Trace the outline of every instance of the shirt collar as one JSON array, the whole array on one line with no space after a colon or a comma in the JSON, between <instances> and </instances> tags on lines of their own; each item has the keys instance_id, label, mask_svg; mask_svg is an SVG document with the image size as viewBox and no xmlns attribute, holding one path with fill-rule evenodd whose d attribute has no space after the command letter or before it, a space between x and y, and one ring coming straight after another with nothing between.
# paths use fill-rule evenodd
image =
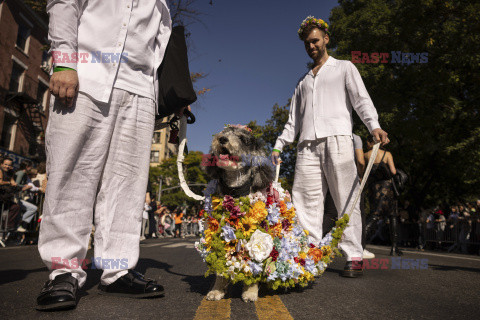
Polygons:
<instances>
[{"instance_id":1,"label":"shirt collar","mask_svg":"<svg viewBox=\"0 0 480 320\"><path fill-rule=\"evenodd\" d=\"M321 69L326 66L330 66L335 67L337 63L337 59L336 59L331 56L329 56L329 57L325 63L321 68ZM308 74L313 77L313 72L310 68L310 72L309 70Z\"/></svg>"}]
</instances>

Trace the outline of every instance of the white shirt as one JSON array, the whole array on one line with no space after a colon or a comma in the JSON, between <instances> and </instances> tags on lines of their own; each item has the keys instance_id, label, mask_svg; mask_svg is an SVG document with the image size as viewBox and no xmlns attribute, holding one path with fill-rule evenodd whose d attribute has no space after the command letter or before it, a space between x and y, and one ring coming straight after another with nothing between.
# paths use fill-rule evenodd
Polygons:
<instances>
[{"instance_id":1,"label":"white shirt","mask_svg":"<svg viewBox=\"0 0 480 320\"><path fill-rule=\"evenodd\" d=\"M330 136L341 135L352 136L353 121L352 116L352 106L370 132L375 129L380 127L378 120L378 115L356 67L349 61L329 57L315 76L311 70L299 81L291 101L289 117L282 133L278 138L273 149L282 150L284 146L293 142L299 132L299 143L308 140L312 141Z\"/></svg>"},{"instance_id":2,"label":"white shirt","mask_svg":"<svg viewBox=\"0 0 480 320\"><path fill-rule=\"evenodd\" d=\"M143 46L138 47L132 46L128 48L129 52L124 51L128 31L136 28L138 20L132 19L133 7L133 0L48 0L47 9L49 16L49 39L51 43L51 50L54 57L54 65L69 67L77 70L79 79L79 90L87 94L96 100L103 102L109 101L119 67L122 52L128 60L128 56L137 57L146 53ZM158 93L157 70L163 59L171 32L171 20L169 10L165 0L141 0L145 1L154 1L161 20L156 30L148 29L152 34L143 34L141 39L153 39L153 43L148 40L148 45L153 53L153 57L148 54L148 58L152 59L153 71L147 70L148 75L153 73L153 86L156 98ZM152 6L148 3L135 9L135 13L143 17L148 16ZM136 30L137 34L146 30ZM78 53L78 62L74 56ZM59 52L60 56L54 52ZM135 77L132 81L136 81Z\"/></svg>"},{"instance_id":3,"label":"white shirt","mask_svg":"<svg viewBox=\"0 0 480 320\"><path fill-rule=\"evenodd\" d=\"M155 94L153 82L154 62L154 54L155 36L161 22L162 13L157 6L155 1L149 0L133 0L132 12L127 30L127 34L124 47L124 53L128 53L125 64L121 62L114 85L115 88L119 88L155 100Z\"/></svg>"}]
</instances>

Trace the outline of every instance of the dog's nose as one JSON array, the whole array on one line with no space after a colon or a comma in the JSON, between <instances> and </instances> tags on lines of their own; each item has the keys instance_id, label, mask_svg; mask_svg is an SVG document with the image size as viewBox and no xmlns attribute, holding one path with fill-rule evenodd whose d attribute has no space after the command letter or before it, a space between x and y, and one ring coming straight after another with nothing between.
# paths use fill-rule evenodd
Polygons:
<instances>
[{"instance_id":1,"label":"dog's nose","mask_svg":"<svg viewBox=\"0 0 480 320\"><path fill-rule=\"evenodd\" d=\"M228 138L222 136L222 137L219 138L220 145L221 143L222 145L227 143L228 142Z\"/></svg>"}]
</instances>

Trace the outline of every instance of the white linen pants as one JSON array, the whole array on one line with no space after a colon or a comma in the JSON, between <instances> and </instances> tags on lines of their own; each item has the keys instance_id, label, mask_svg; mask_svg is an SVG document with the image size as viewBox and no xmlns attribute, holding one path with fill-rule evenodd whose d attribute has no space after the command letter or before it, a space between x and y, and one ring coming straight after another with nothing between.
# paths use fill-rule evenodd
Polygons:
<instances>
[{"instance_id":1,"label":"white linen pants","mask_svg":"<svg viewBox=\"0 0 480 320\"><path fill-rule=\"evenodd\" d=\"M300 224L309 231L311 243L318 244L322 238L322 233L325 197L329 189L340 217L351 210L352 204L360 186L354 156L353 142L350 136L331 136L313 141L305 141L299 144L296 163L294 183L292 193L293 203L295 207ZM362 259L363 251L361 244L362 227L361 222L360 201L358 201L352 214L339 246L346 253L347 261Z\"/></svg>"},{"instance_id":2,"label":"white linen pants","mask_svg":"<svg viewBox=\"0 0 480 320\"><path fill-rule=\"evenodd\" d=\"M48 181L39 238L39 251L44 263L51 269L50 280L62 273L70 272L78 279L80 287L85 283L86 273L80 266L75 268L73 259L85 259L94 216L95 232L95 263L97 269L104 269L101 279L102 283L108 285L134 268L138 260L140 231L148 177L151 142L154 127L155 109L154 101L119 89L114 88L109 103L99 102L80 92L72 109L52 101L46 133L46 144ZM112 264L110 259L123 262ZM67 267L59 269L58 262ZM57 261L52 269L52 261Z\"/></svg>"}]
</instances>

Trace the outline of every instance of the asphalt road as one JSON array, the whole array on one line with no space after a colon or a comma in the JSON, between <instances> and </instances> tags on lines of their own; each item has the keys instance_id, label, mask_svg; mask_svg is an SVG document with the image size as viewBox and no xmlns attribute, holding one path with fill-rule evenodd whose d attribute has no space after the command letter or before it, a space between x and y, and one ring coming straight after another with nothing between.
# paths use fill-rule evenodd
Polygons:
<instances>
[{"instance_id":1,"label":"asphalt road","mask_svg":"<svg viewBox=\"0 0 480 320\"><path fill-rule=\"evenodd\" d=\"M472 319L480 317L480 257L463 255L408 251L402 258L415 260L390 260L388 248L373 246L368 248L380 259L371 262L363 277L355 280L338 276L346 261L339 257L314 284L308 288L274 293L261 289L259 303L245 303L240 299L241 289L238 285L231 288L226 299L220 302L205 302L204 298L213 281L212 277L204 278L205 266L193 247L194 238L181 239L155 239L141 245L141 255L136 269L164 285L166 293L162 298L141 300L101 296L96 292L100 276L99 270L88 270L88 280L81 292L81 298L76 309L62 312L39 312L34 309L36 297L48 275L35 246L5 248L0 250L0 319L7 319L212 319L369 319ZM90 257L94 254L90 252L86 257Z\"/></svg>"}]
</instances>

